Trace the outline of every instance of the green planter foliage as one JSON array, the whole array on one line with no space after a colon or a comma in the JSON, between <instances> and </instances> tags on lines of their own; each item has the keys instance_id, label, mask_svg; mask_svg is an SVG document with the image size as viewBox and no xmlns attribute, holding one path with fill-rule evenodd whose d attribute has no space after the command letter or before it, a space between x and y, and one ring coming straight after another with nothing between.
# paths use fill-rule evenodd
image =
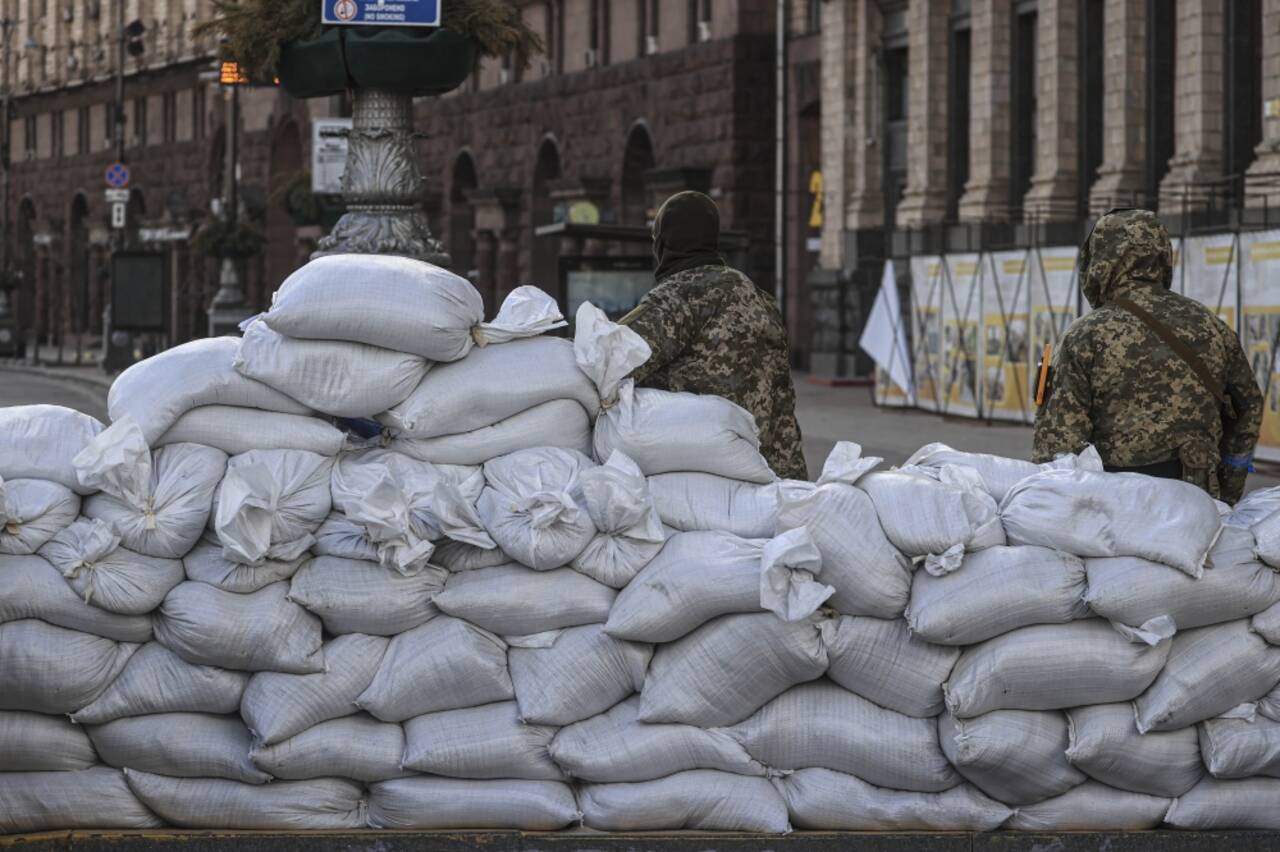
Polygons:
<instances>
[{"instance_id":1,"label":"green planter foliage","mask_svg":"<svg viewBox=\"0 0 1280 852\"><path fill-rule=\"evenodd\" d=\"M192 245L195 250L210 257L239 259L251 257L261 252L266 242L265 236L260 229L250 224L238 220L233 228L222 218L212 218L203 224L192 240Z\"/></svg>"}]
</instances>

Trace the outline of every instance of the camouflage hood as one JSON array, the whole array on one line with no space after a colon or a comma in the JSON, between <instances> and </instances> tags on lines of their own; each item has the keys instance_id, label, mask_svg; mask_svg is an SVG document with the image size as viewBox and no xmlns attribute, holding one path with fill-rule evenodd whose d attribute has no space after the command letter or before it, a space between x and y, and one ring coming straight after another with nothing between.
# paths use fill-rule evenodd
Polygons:
<instances>
[{"instance_id":1,"label":"camouflage hood","mask_svg":"<svg viewBox=\"0 0 1280 852\"><path fill-rule=\"evenodd\" d=\"M1169 233L1153 212L1140 209L1126 209L1107 213L1099 219L1080 253L1080 272L1084 295L1094 309L1133 289L1157 285L1168 290L1172 281L1172 248Z\"/></svg>"}]
</instances>

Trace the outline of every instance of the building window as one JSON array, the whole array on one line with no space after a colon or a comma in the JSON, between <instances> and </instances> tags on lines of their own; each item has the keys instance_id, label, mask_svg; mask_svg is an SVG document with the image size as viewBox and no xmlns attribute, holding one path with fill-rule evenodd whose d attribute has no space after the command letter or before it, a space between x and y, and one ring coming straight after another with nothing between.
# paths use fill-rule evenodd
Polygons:
<instances>
[{"instance_id":1,"label":"building window","mask_svg":"<svg viewBox=\"0 0 1280 852\"><path fill-rule=\"evenodd\" d=\"M1177 46L1176 8L1165 0L1147 0L1146 7L1147 29L1147 58L1148 62L1146 184L1148 204L1153 207L1158 203L1160 185L1166 175L1175 152L1176 84Z\"/></svg>"},{"instance_id":2,"label":"building window","mask_svg":"<svg viewBox=\"0 0 1280 852\"><path fill-rule=\"evenodd\" d=\"M821 14L823 0L808 0L806 12L806 33L813 34L820 32L821 26L822 12Z\"/></svg>"},{"instance_id":3,"label":"building window","mask_svg":"<svg viewBox=\"0 0 1280 852\"><path fill-rule=\"evenodd\" d=\"M970 74L971 70L971 29L969 15L954 20L950 36L948 104L948 148L947 219L952 220L958 219L959 205L969 177L970 143L969 121L971 96Z\"/></svg>"},{"instance_id":4,"label":"building window","mask_svg":"<svg viewBox=\"0 0 1280 852\"><path fill-rule=\"evenodd\" d=\"M148 119L147 112L147 100L144 96L133 100L133 143L138 146L145 146L147 142Z\"/></svg>"},{"instance_id":5,"label":"building window","mask_svg":"<svg viewBox=\"0 0 1280 852\"><path fill-rule=\"evenodd\" d=\"M558 57L557 22L559 18L559 4L553 0L546 4L543 23L544 60L546 64L547 73L559 68L557 63Z\"/></svg>"},{"instance_id":6,"label":"building window","mask_svg":"<svg viewBox=\"0 0 1280 852\"><path fill-rule=\"evenodd\" d=\"M1103 160L1104 61L1106 0L1083 0L1081 10L1080 43L1078 54L1080 58L1080 89L1078 99L1078 173L1080 177L1078 182L1077 213L1082 218L1086 218L1089 211L1090 188L1096 179Z\"/></svg>"},{"instance_id":7,"label":"building window","mask_svg":"<svg viewBox=\"0 0 1280 852\"><path fill-rule=\"evenodd\" d=\"M609 60L609 4L603 0L590 0L589 7L589 42L584 64L588 68L603 64L607 64Z\"/></svg>"},{"instance_id":8,"label":"building window","mask_svg":"<svg viewBox=\"0 0 1280 852\"><path fill-rule=\"evenodd\" d=\"M712 17L711 0L688 0L688 36L690 44L711 40L712 32Z\"/></svg>"},{"instance_id":9,"label":"building window","mask_svg":"<svg viewBox=\"0 0 1280 852\"><path fill-rule=\"evenodd\" d=\"M1037 75L1037 36L1038 16L1035 3L1019 3L1014 20L1011 100L1012 106L1012 147L1010 201L1012 219L1020 218L1024 199L1029 190L1036 167L1037 105L1036 85Z\"/></svg>"},{"instance_id":10,"label":"building window","mask_svg":"<svg viewBox=\"0 0 1280 852\"><path fill-rule=\"evenodd\" d=\"M905 26L898 30L887 30L885 37L886 48L883 55L883 83L880 89L883 99L884 128L882 154L883 158L883 188L885 200L885 227L893 228L896 218L896 209L905 189L907 178L907 159L909 91L909 54L906 42L908 36Z\"/></svg>"},{"instance_id":11,"label":"building window","mask_svg":"<svg viewBox=\"0 0 1280 852\"><path fill-rule=\"evenodd\" d=\"M83 106L78 110L77 123L77 154L87 154L92 150L91 146L90 127L90 106Z\"/></svg>"},{"instance_id":12,"label":"building window","mask_svg":"<svg viewBox=\"0 0 1280 852\"><path fill-rule=\"evenodd\" d=\"M24 148L27 159L33 159L36 154L38 143L37 116L27 116L24 120Z\"/></svg>"},{"instance_id":13,"label":"building window","mask_svg":"<svg viewBox=\"0 0 1280 852\"><path fill-rule=\"evenodd\" d=\"M176 141L177 135L177 114L176 92L168 92L163 95L162 104L162 129L164 142L169 143Z\"/></svg>"},{"instance_id":14,"label":"building window","mask_svg":"<svg viewBox=\"0 0 1280 852\"><path fill-rule=\"evenodd\" d=\"M64 153L64 114L60 111L54 111L51 115L51 134L52 156L55 159L60 159Z\"/></svg>"},{"instance_id":15,"label":"building window","mask_svg":"<svg viewBox=\"0 0 1280 852\"><path fill-rule=\"evenodd\" d=\"M638 11L639 21L638 32L639 38L638 55L644 56L659 52L659 0L638 0Z\"/></svg>"},{"instance_id":16,"label":"building window","mask_svg":"<svg viewBox=\"0 0 1280 852\"><path fill-rule=\"evenodd\" d=\"M1263 29L1261 0L1234 0L1226 5L1225 35L1226 95L1223 115L1225 123L1224 173L1229 176L1242 176L1254 160L1256 148L1262 140L1262 112L1258 105L1263 101L1262 76L1262 37Z\"/></svg>"},{"instance_id":17,"label":"building window","mask_svg":"<svg viewBox=\"0 0 1280 852\"><path fill-rule=\"evenodd\" d=\"M193 91L192 106L193 113L192 118L193 137L198 140L204 137L206 130L205 124L206 102L206 87L199 84Z\"/></svg>"}]
</instances>

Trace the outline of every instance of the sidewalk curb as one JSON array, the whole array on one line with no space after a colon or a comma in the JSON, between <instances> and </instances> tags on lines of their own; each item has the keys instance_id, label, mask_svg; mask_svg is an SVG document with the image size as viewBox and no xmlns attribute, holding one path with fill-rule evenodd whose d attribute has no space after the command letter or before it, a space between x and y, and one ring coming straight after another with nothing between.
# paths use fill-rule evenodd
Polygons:
<instances>
[{"instance_id":1,"label":"sidewalk curb","mask_svg":"<svg viewBox=\"0 0 1280 852\"><path fill-rule=\"evenodd\" d=\"M113 383L115 377L104 374L95 368L63 368L29 365L22 361L0 359L0 371L20 373L48 378L52 380L73 383L97 391L105 393Z\"/></svg>"}]
</instances>

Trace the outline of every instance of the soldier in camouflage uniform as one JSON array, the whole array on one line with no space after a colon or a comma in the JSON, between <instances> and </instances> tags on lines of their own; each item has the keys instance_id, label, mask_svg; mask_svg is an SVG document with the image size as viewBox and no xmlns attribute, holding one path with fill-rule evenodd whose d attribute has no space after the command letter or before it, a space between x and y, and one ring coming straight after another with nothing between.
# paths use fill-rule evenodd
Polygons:
<instances>
[{"instance_id":1,"label":"soldier in camouflage uniform","mask_svg":"<svg viewBox=\"0 0 1280 852\"><path fill-rule=\"evenodd\" d=\"M758 289L746 275L726 265L718 252L719 214L714 201L699 192L681 192L671 197L660 209L653 226L656 286L622 322L640 334L651 347L653 355L632 374L638 385L672 391L720 395L753 413L760 435L762 453L778 476L805 480L807 473L795 411L795 396L790 369L786 331L774 300Z\"/></svg>"},{"instance_id":2,"label":"soldier in camouflage uniform","mask_svg":"<svg viewBox=\"0 0 1280 852\"><path fill-rule=\"evenodd\" d=\"M1080 254L1080 275L1085 295L1094 311L1071 325L1054 354L1048 398L1036 415L1033 459L1042 462L1095 445L1109 470L1138 472L1183 479L1232 504L1242 495L1262 420L1263 399L1235 332L1203 305L1170 291L1172 276L1171 242L1165 228L1151 211L1128 209L1111 212L1100 218ZM1198 360L1203 377L1139 315L1145 312ZM1204 379L1212 379L1219 389L1211 390ZM1222 405L1213 393L1222 392Z\"/></svg>"}]
</instances>

